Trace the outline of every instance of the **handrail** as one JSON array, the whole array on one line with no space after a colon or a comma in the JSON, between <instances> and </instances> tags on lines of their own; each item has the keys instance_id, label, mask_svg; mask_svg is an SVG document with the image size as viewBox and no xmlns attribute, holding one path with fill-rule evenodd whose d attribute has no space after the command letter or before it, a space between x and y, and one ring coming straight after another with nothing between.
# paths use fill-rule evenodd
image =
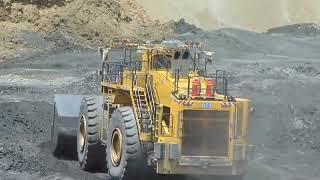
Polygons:
<instances>
[{"instance_id":1,"label":"handrail","mask_svg":"<svg viewBox=\"0 0 320 180\"><path fill-rule=\"evenodd\" d=\"M151 126L153 126L153 128L156 123L155 121L156 117L156 105L155 105L156 103L154 94L153 85L152 87L150 76L147 76L146 89L148 98L146 99L149 100L148 105L149 103L149 107L151 111L150 113L151 119Z\"/></svg>"},{"instance_id":2,"label":"handrail","mask_svg":"<svg viewBox=\"0 0 320 180\"><path fill-rule=\"evenodd\" d=\"M195 75L188 75L187 78L181 78L179 75L179 71L175 76L175 84L174 82L175 88L175 94L180 96L177 98L195 98L189 95L192 90L191 83L192 79L201 79L205 81L208 80L215 80L216 84L212 90L212 91L222 95L226 97L225 98L228 96L227 91L227 81L226 72L222 70L218 70L217 69L216 74L212 75L201 76ZM202 92L199 98L203 97L207 98L205 94L206 91L207 93L207 86L202 86L202 84L199 88L200 92ZM187 80L187 82L183 82L187 84L187 87L178 85L182 82L181 79ZM182 93L181 95L181 92L185 92L184 94Z\"/></svg>"},{"instance_id":3,"label":"handrail","mask_svg":"<svg viewBox=\"0 0 320 180\"><path fill-rule=\"evenodd\" d=\"M216 74L208 74L203 76L199 76L196 72L194 75L190 74L186 77L182 77L178 69L174 74L167 68L160 71L155 71L159 79L163 82L170 88L172 93L176 94L180 97L177 98L191 98L190 93L192 90L192 79L196 79L196 78L204 80L208 79L215 80L216 84L214 91L215 92L226 97L228 96L228 81L227 76L225 71L221 70L216 70ZM140 73L139 66L145 61L136 61L134 62L130 62L130 65L125 63L113 62L106 63L106 69L108 76L104 76L104 80L105 79L110 83L124 84L122 83L126 77L123 76L123 71L129 67L131 72L135 76L132 76L132 87L138 84L136 76L138 70ZM206 86L199 86L201 93L206 91ZM150 75L147 71L146 74L148 76ZM184 86L180 85L185 82ZM183 93L179 95L180 91ZM149 83L151 82L146 82Z\"/></svg>"},{"instance_id":4,"label":"handrail","mask_svg":"<svg viewBox=\"0 0 320 180\"><path fill-rule=\"evenodd\" d=\"M147 80L147 84L146 82L147 87L146 88L149 99L150 97L151 102L152 103L150 103L152 107L151 108L154 113L155 109L155 105L154 107L155 103L154 92L153 93L152 85L150 81L151 81L150 77L148 75Z\"/></svg>"}]
</instances>

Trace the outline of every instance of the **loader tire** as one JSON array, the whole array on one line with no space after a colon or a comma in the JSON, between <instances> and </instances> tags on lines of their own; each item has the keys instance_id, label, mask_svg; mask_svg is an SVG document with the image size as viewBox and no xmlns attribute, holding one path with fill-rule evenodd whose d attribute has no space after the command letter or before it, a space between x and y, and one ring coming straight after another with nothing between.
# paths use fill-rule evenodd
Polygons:
<instances>
[{"instance_id":1,"label":"loader tire","mask_svg":"<svg viewBox=\"0 0 320 180\"><path fill-rule=\"evenodd\" d=\"M100 105L96 99L92 97L87 97L82 100L81 106L79 123L77 135L77 147L78 159L81 169L88 171L102 170L106 167L105 156L105 146L101 143L99 135L99 124L100 118L102 118L102 113L100 116L98 109Z\"/></svg>"},{"instance_id":2,"label":"loader tire","mask_svg":"<svg viewBox=\"0 0 320 180\"><path fill-rule=\"evenodd\" d=\"M141 147L137 125L134 113L131 107L123 107L115 110L112 114L108 130L107 141L106 145L107 145L106 151L109 174L112 180L134 179L138 179L146 167L145 160L144 156L142 154Z\"/></svg>"}]
</instances>

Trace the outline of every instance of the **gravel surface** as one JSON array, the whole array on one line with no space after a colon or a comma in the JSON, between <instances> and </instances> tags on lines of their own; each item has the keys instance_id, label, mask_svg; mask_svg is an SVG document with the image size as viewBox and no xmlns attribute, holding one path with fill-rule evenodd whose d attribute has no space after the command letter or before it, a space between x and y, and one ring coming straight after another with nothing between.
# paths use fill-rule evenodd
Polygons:
<instances>
[{"instance_id":1,"label":"gravel surface","mask_svg":"<svg viewBox=\"0 0 320 180\"><path fill-rule=\"evenodd\" d=\"M274 179L288 180L297 179L320 179L319 166L320 150L319 146L320 140L320 97L318 89L320 88L320 52L316 49L320 48L319 30L310 24L301 24L272 29L267 33L260 33L245 31L237 29L225 29L209 32L198 31L180 36L179 38L185 40L191 39L205 42L205 46L212 50L216 51L216 58L212 70L219 69L225 69L231 73L230 86L230 93L237 96L246 97L253 100L254 111L250 126L250 141L257 146L257 152L255 160L251 162L251 167L246 179L251 180L257 179L261 180Z\"/></svg>"},{"instance_id":2,"label":"gravel surface","mask_svg":"<svg viewBox=\"0 0 320 180\"><path fill-rule=\"evenodd\" d=\"M223 29L215 31L207 32L188 26L189 30L185 31L181 26L179 31L186 33L176 38L187 40L202 40L208 48L217 52L217 56L210 70L225 69L232 75L230 89L231 94L252 99L254 108L250 128L250 141L257 146L257 153L254 160L250 164L250 170L246 180L294 180L319 179L320 153L320 97L318 93L320 86L320 54L318 50L320 46L319 37L313 33L311 37L310 32L304 34L299 31L299 36L294 36L290 33L294 27L282 28L281 33L277 32L262 34L235 29ZM79 169L77 161L58 159L50 155L48 145L52 115L53 95L62 93L79 94L95 94L99 92L99 78L96 72L100 66L100 60L96 50L87 50L72 46L66 51L61 51L63 45L59 50L51 51L44 53L30 54L0 63L0 179L108 179L104 173L88 173ZM30 41L39 44L45 43L42 38L38 39L36 35L29 34Z\"/></svg>"}]
</instances>

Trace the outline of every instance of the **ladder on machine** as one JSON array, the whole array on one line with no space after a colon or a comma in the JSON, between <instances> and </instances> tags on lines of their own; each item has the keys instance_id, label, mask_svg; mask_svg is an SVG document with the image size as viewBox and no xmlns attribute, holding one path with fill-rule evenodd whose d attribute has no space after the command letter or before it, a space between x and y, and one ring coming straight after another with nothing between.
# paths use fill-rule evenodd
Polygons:
<instances>
[{"instance_id":1,"label":"ladder on machine","mask_svg":"<svg viewBox=\"0 0 320 180\"><path fill-rule=\"evenodd\" d=\"M153 124L152 121L153 115L152 110L150 106L150 101L148 97L148 93L147 93L146 89L138 86L137 77L138 76L134 73L132 76L132 81L133 81L132 85L131 98L132 96L133 107L135 111L137 116L140 120L141 127L143 131L147 133L152 131Z\"/></svg>"},{"instance_id":2,"label":"ladder on machine","mask_svg":"<svg viewBox=\"0 0 320 180\"><path fill-rule=\"evenodd\" d=\"M147 74L146 81L146 91L149 104L148 104L152 113L152 115L151 113L153 119L155 119L156 113L156 99L154 91L152 84L152 80L150 76L148 75Z\"/></svg>"}]
</instances>

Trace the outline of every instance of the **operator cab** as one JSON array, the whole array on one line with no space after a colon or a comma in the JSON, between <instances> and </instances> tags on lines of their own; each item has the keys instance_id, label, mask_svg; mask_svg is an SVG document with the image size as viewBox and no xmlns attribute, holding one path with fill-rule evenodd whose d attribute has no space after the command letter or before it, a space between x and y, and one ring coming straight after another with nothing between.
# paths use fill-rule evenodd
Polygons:
<instances>
[{"instance_id":1,"label":"operator cab","mask_svg":"<svg viewBox=\"0 0 320 180\"><path fill-rule=\"evenodd\" d=\"M152 68L158 70L170 70L173 75L179 72L179 76L186 76L191 73L196 73L202 76L206 74L208 64L212 64L214 52L208 52L202 50L202 46L200 43L188 42L185 43L177 40L172 40L168 41L164 41L160 44L154 47L153 52L151 52L152 56L151 60L152 62Z\"/></svg>"},{"instance_id":2,"label":"operator cab","mask_svg":"<svg viewBox=\"0 0 320 180\"><path fill-rule=\"evenodd\" d=\"M170 77L173 79L174 89L173 94L179 99L215 99L215 93L218 92L226 96L226 80L225 73L218 71L214 74L210 74L207 70L208 65L212 63L213 59L214 52L203 51L201 43L192 43L194 42L185 43L175 40L170 41L164 41L160 44L153 47L149 50L151 65L151 69L162 72L166 71L166 78ZM223 99L223 97L219 99Z\"/></svg>"}]
</instances>

